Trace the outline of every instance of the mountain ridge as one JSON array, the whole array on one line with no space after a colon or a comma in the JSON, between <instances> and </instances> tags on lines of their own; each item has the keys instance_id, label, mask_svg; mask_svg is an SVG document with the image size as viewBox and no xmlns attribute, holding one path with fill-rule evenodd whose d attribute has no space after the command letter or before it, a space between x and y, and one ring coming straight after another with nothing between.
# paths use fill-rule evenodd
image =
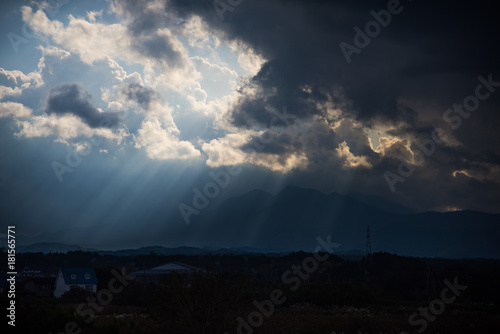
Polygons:
<instances>
[{"instance_id":1,"label":"mountain ridge","mask_svg":"<svg viewBox=\"0 0 500 334\"><path fill-rule=\"evenodd\" d=\"M405 256L452 258L500 258L500 215L469 210L446 212L421 212L409 214L387 211L345 195L337 193L325 194L316 190L292 186L287 186L278 193L273 194L260 190L253 190L236 197L228 198L216 206L205 210L188 225L184 224L179 211L166 216L167 224L151 238L142 239L153 245L173 248L192 247L192 252L215 250L243 251L247 249L262 250L313 251L318 245L317 239L331 237L332 242L341 243L338 253L353 251L363 254L366 248L366 230L370 225L372 250L399 254ZM113 243L113 234L109 234L110 242L106 241L106 232L96 228L65 228L47 236L46 240L57 241L61 239L81 246L72 250L81 250L97 236L112 249L118 250L131 247ZM143 247L140 237L134 238L134 230L127 230L135 247ZM169 254L173 250L161 250ZM60 244L58 249L65 250Z\"/></svg>"}]
</instances>

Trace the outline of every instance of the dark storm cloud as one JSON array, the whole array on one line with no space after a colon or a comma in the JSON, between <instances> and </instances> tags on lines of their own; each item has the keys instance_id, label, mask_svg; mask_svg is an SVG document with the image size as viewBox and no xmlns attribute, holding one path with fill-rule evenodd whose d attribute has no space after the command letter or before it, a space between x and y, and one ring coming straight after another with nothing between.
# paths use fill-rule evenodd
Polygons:
<instances>
[{"instance_id":1,"label":"dark storm cloud","mask_svg":"<svg viewBox=\"0 0 500 334\"><path fill-rule=\"evenodd\" d=\"M80 86L76 83L66 83L52 89L50 92L45 109L45 114L56 114L60 115L67 114L72 114L77 116L90 126L91 128L106 127L114 127L120 123L119 113L109 112L101 113L91 104L91 96Z\"/></svg>"},{"instance_id":2,"label":"dark storm cloud","mask_svg":"<svg viewBox=\"0 0 500 334\"><path fill-rule=\"evenodd\" d=\"M130 22L128 26L130 30L136 33L148 33L152 32L162 25L165 25L168 15L166 9L158 11L148 10L146 9L151 2L147 0L141 0L137 1L131 0L116 1L115 4L117 6L126 13L131 15L130 18Z\"/></svg>"},{"instance_id":3,"label":"dark storm cloud","mask_svg":"<svg viewBox=\"0 0 500 334\"><path fill-rule=\"evenodd\" d=\"M125 95L128 99L134 101L140 105L144 110L148 110L152 101L162 98L157 92L150 88L145 87L140 84L136 83L130 83L124 85L121 90L121 93Z\"/></svg>"},{"instance_id":4,"label":"dark storm cloud","mask_svg":"<svg viewBox=\"0 0 500 334\"><path fill-rule=\"evenodd\" d=\"M173 44L172 39L170 36L156 34L152 36L143 36L142 38L133 40L137 49L142 53L150 57L157 59L163 60L168 64L176 67L184 65L183 57L182 53L177 50Z\"/></svg>"},{"instance_id":5,"label":"dark storm cloud","mask_svg":"<svg viewBox=\"0 0 500 334\"><path fill-rule=\"evenodd\" d=\"M496 37L490 29L485 29L489 18L482 16L488 9L463 1L447 1L438 3L401 1L402 11L392 17L391 21L360 53L352 55L352 63L348 65L339 45L342 41L354 45L354 26L364 29L365 24L373 19L369 12L387 9L387 1L294 1L280 0L270 1L256 0L243 2L232 11L225 11L223 22L219 19L211 1L195 0L171 0L169 4L185 17L193 14L200 15L211 27L219 30L228 39L239 39L244 41L270 60L251 81L266 91L274 87L276 93L271 96L247 96L233 109L233 124L240 126L249 126L253 123L268 124L270 116L261 108L268 103L277 107L286 102L295 108L295 114L303 117L321 112L315 106L315 102L324 102L326 98L325 92L329 92L336 86L342 86L346 93L346 97L354 102L353 110L360 119L368 119L377 116L396 121L401 115L397 107L397 99L402 96L411 96L415 85L439 90L442 97L446 97L461 84L451 79L451 74L460 73L474 77L481 73L498 70ZM308 84L312 90L310 98L304 98L301 88ZM433 76L450 74L445 86Z\"/></svg>"},{"instance_id":6,"label":"dark storm cloud","mask_svg":"<svg viewBox=\"0 0 500 334\"><path fill-rule=\"evenodd\" d=\"M145 0L136 1L128 0L123 1L116 1L115 4L129 19L127 26L129 33L133 36L132 43L134 48L139 52L165 64L170 67L182 67L186 65L184 57L182 53L175 44L175 37L169 34L162 33L159 29L168 27L170 31L177 32L179 26L175 20L165 8L151 8L151 1Z\"/></svg>"},{"instance_id":7,"label":"dark storm cloud","mask_svg":"<svg viewBox=\"0 0 500 334\"><path fill-rule=\"evenodd\" d=\"M258 152L273 154L284 154L292 151L299 150L303 148L302 142L298 141L294 141L293 137L287 133L274 133L270 131L267 131L262 134L258 136L253 136L248 143L240 147L241 150L248 152L253 152L254 150Z\"/></svg>"},{"instance_id":8,"label":"dark storm cloud","mask_svg":"<svg viewBox=\"0 0 500 334\"><path fill-rule=\"evenodd\" d=\"M369 11L387 10L389 1L337 1L245 0L231 11L224 12L222 21L210 0L170 0L166 7L185 19L197 14L224 40L242 40L267 60L260 71L240 89L241 97L231 109L230 121L238 127L259 129L269 127L274 116L269 106L279 110L286 105L289 113L298 117L288 124L295 128L297 123L325 113L321 105L328 101L348 117L353 117L365 127L390 126L389 134L402 138L427 140L436 126L449 130L451 125L443 120L443 112L473 93L479 75L493 74L494 80L500 81L498 21L491 7L470 1L400 1L401 12L391 15L391 21L358 53L353 53L349 64L339 45L344 42L354 46L355 26L365 32L365 25L375 19ZM497 166L500 153L499 137L495 134L500 126L498 111L500 92L495 92L470 118L464 119L462 127L450 134L461 143L457 146L437 145L435 150L400 187L397 198L408 206L422 210L443 208L447 206L498 211L492 199L498 199L500 195L498 180L452 175L456 170L473 169L490 177ZM384 157L372 151L363 137L337 127L334 134L325 127L316 126L313 132L290 141L278 139L264 146L262 152L283 154L287 152L305 150L310 163L306 171L294 171L288 174L289 182L329 191L347 186L349 191L367 192L394 199L383 177L385 170L397 171L400 162L395 155L397 151L407 149L399 143ZM334 156L335 149L345 139L353 155L367 157L373 169L344 170ZM250 144L244 145L244 149L256 148L257 137ZM411 148L415 150L419 147L412 143ZM428 196L431 188L434 196Z\"/></svg>"}]
</instances>

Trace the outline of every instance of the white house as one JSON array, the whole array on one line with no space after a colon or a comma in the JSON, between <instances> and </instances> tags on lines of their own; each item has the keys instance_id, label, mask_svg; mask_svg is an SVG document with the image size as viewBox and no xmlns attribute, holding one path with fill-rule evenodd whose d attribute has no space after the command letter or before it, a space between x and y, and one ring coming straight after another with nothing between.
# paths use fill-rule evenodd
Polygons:
<instances>
[{"instance_id":1,"label":"white house","mask_svg":"<svg viewBox=\"0 0 500 334\"><path fill-rule=\"evenodd\" d=\"M69 291L74 288L79 287L87 291L95 293L97 292L97 288L98 280L96 275L94 269L90 268L61 268L57 276L55 286L54 296L57 298L61 297L65 292Z\"/></svg>"}]
</instances>

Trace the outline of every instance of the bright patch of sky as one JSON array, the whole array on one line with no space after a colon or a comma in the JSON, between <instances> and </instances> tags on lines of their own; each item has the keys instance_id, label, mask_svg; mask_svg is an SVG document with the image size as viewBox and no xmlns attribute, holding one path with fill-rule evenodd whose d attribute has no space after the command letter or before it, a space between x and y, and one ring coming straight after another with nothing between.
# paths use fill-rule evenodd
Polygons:
<instances>
[{"instance_id":1,"label":"bright patch of sky","mask_svg":"<svg viewBox=\"0 0 500 334\"><path fill-rule=\"evenodd\" d=\"M99 112L119 112L123 118L123 132L114 137L116 150L104 150L113 155L122 143L127 147L146 148L149 157L154 159L175 158L175 154L152 154L169 148L160 148L160 144L168 145L174 143L191 146L187 158L198 156L203 143L228 133L221 118L231 104L242 79L254 75L262 63L262 59L250 50L244 50L234 42L229 47L207 31L201 19L195 17L184 25L185 33L156 30L172 42L181 54L185 51L187 57L181 67L166 65L161 60L132 48L138 37L127 31L127 17L113 11L113 4L103 0L81 1L61 0L45 2L33 2L20 5L14 2L5 4L2 16L12 29L4 38L2 52L2 68L10 73L2 76L0 84L16 90L12 81L7 80L12 71L20 71L26 75L39 73L43 82L36 87L23 88L22 93L6 96L3 100L22 104L33 110L33 119L17 122L22 128L18 135L32 138L49 136L54 138L55 142L78 148L80 138L97 134L88 130L74 136L61 134L61 127L56 118L48 119L45 115L47 97L56 86L68 83L77 83L82 93ZM154 92L157 103L153 107L135 103L123 95L123 84L131 82ZM156 124L158 137L148 136L148 140L144 140L145 132L138 132L147 124ZM156 123L158 117L165 117L173 119ZM43 134L36 128L45 127ZM100 36L104 41L102 47L97 43L101 43ZM129 42L120 40L128 38Z\"/></svg>"}]
</instances>

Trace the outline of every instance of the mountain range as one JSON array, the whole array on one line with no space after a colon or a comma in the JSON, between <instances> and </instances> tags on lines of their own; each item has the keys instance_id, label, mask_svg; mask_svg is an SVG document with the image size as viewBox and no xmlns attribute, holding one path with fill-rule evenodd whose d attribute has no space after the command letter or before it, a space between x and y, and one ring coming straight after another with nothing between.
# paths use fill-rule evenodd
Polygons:
<instances>
[{"instance_id":1,"label":"mountain range","mask_svg":"<svg viewBox=\"0 0 500 334\"><path fill-rule=\"evenodd\" d=\"M177 254L224 253L243 253L247 252L276 253L296 250L313 251L318 244L317 239L331 237L331 241L340 244L337 253L364 254L367 242L367 228L370 228L371 248L373 252L383 251L400 255L437 258L500 258L500 214L492 214L474 211L434 212L415 212L408 208L381 198L355 194L344 195L337 193L325 194L312 189L287 186L276 195L259 190L254 190L240 196L227 199L219 205L205 210L189 225L177 222L181 219L179 212L168 214L167 220L174 223L160 235L162 241L150 247L114 251L114 255L133 255L155 253L164 255ZM59 243L19 246L18 251L55 251L82 250L97 251L94 249L76 245L70 246ZM96 232L96 228L80 229L77 234L80 240L90 240Z\"/></svg>"},{"instance_id":2,"label":"mountain range","mask_svg":"<svg viewBox=\"0 0 500 334\"><path fill-rule=\"evenodd\" d=\"M306 250L313 251L317 244L316 238L320 237L324 239L330 234L333 242L341 243L339 251L356 250L365 250L367 241L367 228L370 227L372 251L384 251L402 255L432 257L457 257L500 258L500 215L473 211L435 212L414 213L410 209L381 200L377 201L377 206L368 204L371 198L355 198L337 193L325 194L315 190L289 186L276 195L257 190L227 200L217 207L212 209L195 222L191 235L196 234L196 241L201 244L225 244L229 246L248 246L259 248Z\"/></svg>"}]
</instances>

